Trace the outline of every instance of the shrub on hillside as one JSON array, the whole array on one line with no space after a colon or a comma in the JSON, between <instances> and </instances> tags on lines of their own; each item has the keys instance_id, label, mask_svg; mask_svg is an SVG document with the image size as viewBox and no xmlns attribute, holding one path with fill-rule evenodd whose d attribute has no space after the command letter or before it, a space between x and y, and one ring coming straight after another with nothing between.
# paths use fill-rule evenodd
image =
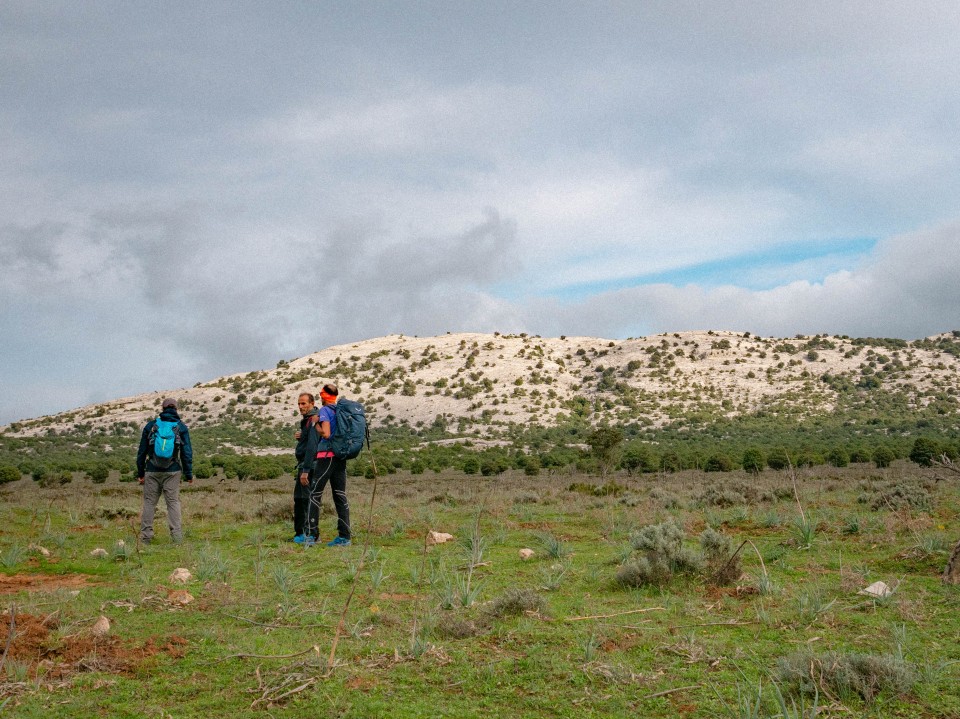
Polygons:
<instances>
[{"instance_id":1,"label":"shrub on hillside","mask_svg":"<svg viewBox=\"0 0 960 719\"><path fill-rule=\"evenodd\" d=\"M21 474L18 468L11 465L0 466L0 484L3 484L16 481L21 478Z\"/></svg>"},{"instance_id":2,"label":"shrub on hillside","mask_svg":"<svg viewBox=\"0 0 960 719\"><path fill-rule=\"evenodd\" d=\"M766 465L766 459L762 451L759 448L754 447L746 449L741 460L741 465L745 471L755 474L762 472Z\"/></svg>"},{"instance_id":3,"label":"shrub on hillside","mask_svg":"<svg viewBox=\"0 0 960 719\"><path fill-rule=\"evenodd\" d=\"M889 467L896 458L896 455L892 449L885 445L881 445L876 447L873 453L872 458L877 468L884 468Z\"/></svg>"},{"instance_id":4,"label":"shrub on hillside","mask_svg":"<svg viewBox=\"0 0 960 719\"><path fill-rule=\"evenodd\" d=\"M703 467L706 472L731 472L734 468L734 462L726 453L718 452L710 456Z\"/></svg>"},{"instance_id":5,"label":"shrub on hillside","mask_svg":"<svg viewBox=\"0 0 960 719\"><path fill-rule=\"evenodd\" d=\"M933 462L943 453L937 441L928 437L917 437L914 443L909 456L911 460L921 466L927 467L932 466Z\"/></svg>"},{"instance_id":6,"label":"shrub on hillside","mask_svg":"<svg viewBox=\"0 0 960 719\"><path fill-rule=\"evenodd\" d=\"M826 458L830 465L838 468L848 466L850 462L850 456L846 449L842 447L834 447L827 453Z\"/></svg>"}]
</instances>

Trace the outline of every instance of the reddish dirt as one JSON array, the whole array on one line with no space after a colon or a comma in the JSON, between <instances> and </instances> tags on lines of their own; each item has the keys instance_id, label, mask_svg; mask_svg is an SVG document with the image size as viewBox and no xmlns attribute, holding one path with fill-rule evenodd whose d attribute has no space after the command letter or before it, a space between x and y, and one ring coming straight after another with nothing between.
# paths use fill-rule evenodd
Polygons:
<instances>
[{"instance_id":1,"label":"reddish dirt","mask_svg":"<svg viewBox=\"0 0 960 719\"><path fill-rule=\"evenodd\" d=\"M139 667L158 655L165 655L175 658L184 657L187 641L177 636L166 638L151 637L142 644L124 640L116 636L96 637L85 627L72 634L53 634L57 623L53 615L46 618L29 614L16 614L14 636L9 646L7 658L25 663L29 666L29 675L34 678L41 670L46 679L61 679L80 672L93 671L130 675ZM10 625L10 616L3 616L0 628L0 645L6 646Z\"/></svg>"},{"instance_id":2,"label":"reddish dirt","mask_svg":"<svg viewBox=\"0 0 960 719\"><path fill-rule=\"evenodd\" d=\"M49 591L61 588L74 589L87 586L90 578L88 576L79 574L61 575L29 574L18 574L16 575L0 575L0 594L12 594L23 590L32 591Z\"/></svg>"}]
</instances>

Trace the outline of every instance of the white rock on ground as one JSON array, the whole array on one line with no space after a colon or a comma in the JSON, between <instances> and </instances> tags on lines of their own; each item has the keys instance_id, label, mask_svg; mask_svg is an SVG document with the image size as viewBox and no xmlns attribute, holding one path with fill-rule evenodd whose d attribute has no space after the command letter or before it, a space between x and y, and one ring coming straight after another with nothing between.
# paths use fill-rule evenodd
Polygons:
<instances>
[{"instance_id":1,"label":"white rock on ground","mask_svg":"<svg viewBox=\"0 0 960 719\"><path fill-rule=\"evenodd\" d=\"M535 556L534 550L528 548L524 548L519 550L519 555L522 560L527 561Z\"/></svg>"},{"instance_id":2,"label":"white rock on ground","mask_svg":"<svg viewBox=\"0 0 960 719\"><path fill-rule=\"evenodd\" d=\"M107 550L99 547L94 549L90 552L90 556L98 558L105 558L109 556Z\"/></svg>"},{"instance_id":3,"label":"white rock on ground","mask_svg":"<svg viewBox=\"0 0 960 719\"><path fill-rule=\"evenodd\" d=\"M192 579L192 575L188 569L180 567L174 570L169 577L169 581L173 583L184 584Z\"/></svg>"},{"instance_id":4,"label":"white rock on ground","mask_svg":"<svg viewBox=\"0 0 960 719\"><path fill-rule=\"evenodd\" d=\"M434 531L431 530L428 534L426 541L427 545L435 545L444 543L450 541L454 538L452 534Z\"/></svg>"},{"instance_id":5,"label":"white rock on ground","mask_svg":"<svg viewBox=\"0 0 960 719\"><path fill-rule=\"evenodd\" d=\"M883 598L892 594L892 589L882 581L878 581L859 591L858 594L879 598Z\"/></svg>"},{"instance_id":6,"label":"white rock on ground","mask_svg":"<svg viewBox=\"0 0 960 719\"><path fill-rule=\"evenodd\" d=\"M94 624L91 631L94 636L101 637L105 636L110 633L111 625L109 620L106 616L101 615Z\"/></svg>"}]
</instances>

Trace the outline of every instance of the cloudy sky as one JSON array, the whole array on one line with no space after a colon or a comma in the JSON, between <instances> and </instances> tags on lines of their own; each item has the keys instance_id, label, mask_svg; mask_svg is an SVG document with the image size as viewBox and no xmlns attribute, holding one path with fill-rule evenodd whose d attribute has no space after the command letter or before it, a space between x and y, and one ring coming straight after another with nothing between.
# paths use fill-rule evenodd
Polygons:
<instances>
[{"instance_id":1,"label":"cloudy sky","mask_svg":"<svg viewBox=\"0 0 960 719\"><path fill-rule=\"evenodd\" d=\"M0 424L145 391L189 385L228 373L264 368L330 345L400 332L491 331L623 337L695 329L726 329L781 336L817 332L912 339L960 327L960 5L954 2L440 2L47 2L3 0L0 17Z\"/></svg>"}]
</instances>

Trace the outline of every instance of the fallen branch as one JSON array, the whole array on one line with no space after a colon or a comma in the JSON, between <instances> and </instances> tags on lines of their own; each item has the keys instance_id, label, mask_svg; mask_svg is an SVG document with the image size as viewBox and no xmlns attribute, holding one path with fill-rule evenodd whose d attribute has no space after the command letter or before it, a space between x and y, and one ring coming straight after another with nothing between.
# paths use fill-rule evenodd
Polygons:
<instances>
[{"instance_id":1,"label":"fallen branch","mask_svg":"<svg viewBox=\"0 0 960 719\"><path fill-rule=\"evenodd\" d=\"M676 625L668 627L668 630L672 632L678 629L715 626L733 626L752 625L762 623L757 620L754 620L741 622L735 621L701 623L680 625Z\"/></svg>"},{"instance_id":2,"label":"fallen branch","mask_svg":"<svg viewBox=\"0 0 960 719\"><path fill-rule=\"evenodd\" d=\"M654 693L643 697L645 699L650 699L665 696L674 693L678 692L692 689L696 689L700 687L700 685L690 685L688 686L678 687Z\"/></svg>"},{"instance_id":3,"label":"fallen branch","mask_svg":"<svg viewBox=\"0 0 960 719\"><path fill-rule=\"evenodd\" d=\"M601 615L583 616L565 618L563 621L571 622L578 621L596 619L603 619L616 617L659 610L663 610L666 608L660 607L651 607L653 608L648 608L632 610L610 614Z\"/></svg>"},{"instance_id":4,"label":"fallen branch","mask_svg":"<svg viewBox=\"0 0 960 719\"><path fill-rule=\"evenodd\" d=\"M306 650L290 654L280 655L262 655L242 653L227 656L220 659L220 662L234 658L279 659L286 659L295 658L313 652L319 656L320 653L318 645L314 645Z\"/></svg>"},{"instance_id":5,"label":"fallen branch","mask_svg":"<svg viewBox=\"0 0 960 719\"><path fill-rule=\"evenodd\" d=\"M296 629L319 628L329 628L330 624L287 625L262 623L244 617L221 612L221 616L223 616L255 625L267 628L284 629Z\"/></svg>"}]
</instances>

